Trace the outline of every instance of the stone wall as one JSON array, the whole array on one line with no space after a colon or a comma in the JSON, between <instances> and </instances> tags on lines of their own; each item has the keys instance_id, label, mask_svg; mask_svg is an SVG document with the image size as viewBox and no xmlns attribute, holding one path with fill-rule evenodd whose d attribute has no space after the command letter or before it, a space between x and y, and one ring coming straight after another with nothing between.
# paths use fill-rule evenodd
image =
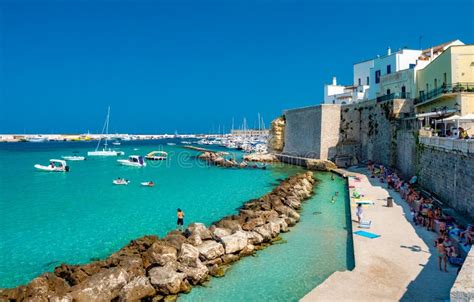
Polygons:
<instances>
[{"instance_id":1,"label":"stone wall","mask_svg":"<svg viewBox=\"0 0 474 302\"><path fill-rule=\"evenodd\" d=\"M474 279L473 275L474 269L474 248L471 249L463 265L461 270L458 275L450 293L450 301L455 302L465 302L474 301Z\"/></svg>"},{"instance_id":2,"label":"stone wall","mask_svg":"<svg viewBox=\"0 0 474 302\"><path fill-rule=\"evenodd\" d=\"M284 116L280 116L271 122L270 131L269 129L268 149L270 153L280 153L283 151L284 147L284 143L285 125L286 121Z\"/></svg>"},{"instance_id":3,"label":"stone wall","mask_svg":"<svg viewBox=\"0 0 474 302\"><path fill-rule=\"evenodd\" d=\"M405 178L409 178L416 174L417 155L416 150L416 141L415 132L408 130L397 130L396 151L396 167L401 173Z\"/></svg>"},{"instance_id":4,"label":"stone wall","mask_svg":"<svg viewBox=\"0 0 474 302\"><path fill-rule=\"evenodd\" d=\"M434 148L419 144L417 150L418 162L417 166L419 181L420 185L438 196L444 202L466 216L474 220L474 156Z\"/></svg>"}]
</instances>

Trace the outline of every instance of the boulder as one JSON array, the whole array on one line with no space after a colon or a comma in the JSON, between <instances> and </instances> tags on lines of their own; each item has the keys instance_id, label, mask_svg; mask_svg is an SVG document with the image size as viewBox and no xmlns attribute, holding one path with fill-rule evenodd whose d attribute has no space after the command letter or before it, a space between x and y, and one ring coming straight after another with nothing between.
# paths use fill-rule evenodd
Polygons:
<instances>
[{"instance_id":1,"label":"boulder","mask_svg":"<svg viewBox=\"0 0 474 302\"><path fill-rule=\"evenodd\" d=\"M62 296L69 290L69 286L65 280L56 276L52 273L46 273L32 280L24 290L17 291L17 294L22 294L16 297L9 297L12 299L22 300L29 297L38 301L43 300L47 301L49 297L54 296ZM2 294L0 298L4 295Z\"/></svg>"},{"instance_id":2,"label":"boulder","mask_svg":"<svg viewBox=\"0 0 474 302\"><path fill-rule=\"evenodd\" d=\"M255 246L253 244L249 244L241 251L240 251L239 255L242 256L248 256L254 254L255 250Z\"/></svg>"},{"instance_id":3,"label":"boulder","mask_svg":"<svg viewBox=\"0 0 474 302\"><path fill-rule=\"evenodd\" d=\"M139 301L144 298L154 296L156 293L156 291L149 281L148 277L142 276L133 279L122 288L119 293L119 297L118 302L126 302Z\"/></svg>"},{"instance_id":4,"label":"boulder","mask_svg":"<svg viewBox=\"0 0 474 302\"><path fill-rule=\"evenodd\" d=\"M189 230L191 234L198 234L202 240L205 240L212 239L212 234L210 230L206 228L206 226L202 223L193 223L189 225L187 229Z\"/></svg>"},{"instance_id":5,"label":"boulder","mask_svg":"<svg viewBox=\"0 0 474 302\"><path fill-rule=\"evenodd\" d=\"M164 239L168 244L174 247L179 251L180 249L182 244L186 241L186 237L181 234L181 232L177 231L170 231Z\"/></svg>"},{"instance_id":6,"label":"boulder","mask_svg":"<svg viewBox=\"0 0 474 302\"><path fill-rule=\"evenodd\" d=\"M143 261L143 266L146 268L153 264L158 264L161 266L163 266L170 262L175 262L177 259L177 250L175 247L162 243L156 242L142 255Z\"/></svg>"},{"instance_id":7,"label":"boulder","mask_svg":"<svg viewBox=\"0 0 474 302\"><path fill-rule=\"evenodd\" d=\"M220 228L230 229L232 233L243 230L242 229L242 228L239 222L240 221L235 220L232 218L226 217L216 223L216 226Z\"/></svg>"},{"instance_id":8,"label":"boulder","mask_svg":"<svg viewBox=\"0 0 474 302\"><path fill-rule=\"evenodd\" d=\"M280 215L284 215L290 218L292 218L296 220L297 221L299 221L300 217L299 213L292 208L291 208L287 206L280 206L275 208L275 209Z\"/></svg>"},{"instance_id":9,"label":"boulder","mask_svg":"<svg viewBox=\"0 0 474 302\"><path fill-rule=\"evenodd\" d=\"M257 233L262 236L263 240L262 242L269 242L272 238L272 233L270 228L268 224L265 224L265 225L258 227L254 230Z\"/></svg>"},{"instance_id":10,"label":"boulder","mask_svg":"<svg viewBox=\"0 0 474 302\"><path fill-rule=\"evenodd\" d=\"M332 161L320 159L310 159L306 161L306 166L308 170L323 171L330 171L337 168L337 167Z\"/></svg>"},{"instance_id":11,"label":"boulder","mask_svg":"<svg viewBox=\"0 0 474 302\"><path fill-rule=\"evenodd\" d=\"M195 233L194 233L186 239L186 242L194 246L197 246L201 244L202 242L202 240L199 234Z\"/></svg>"},{"instance_id":12,"label":"boulder","mask_svg":"<svg viewBox=\"0 0 474 302\"><path fill-rule=\"evenodd\" d=\"M251 232L247 232L248 243L249 243L254 245L262 243L264 240L263 236L258 233L259 232L253 231L249 231Z\"/></svg>"},{"instance_id":13,"label":"boulder","mask_svg":"<svg viewBox=\"0 0 474 302\"><path fill-rule=\"evenodd\" d=\"M83 282L71 288L71 292L69 294L75 302L102 301L110 301L118 297L120 291L130 280L129 276L124 268L112 267L114 268L104 269L100 272L90 277Z\"/></svg>"},{"instance_id":14,"label":"boulder","mask_svg":"<svg viewBox=\"0 0 474 302\"><path fill-rule=\"evenodd\" d=\"M224 264L228 264L236 261L240 259L240 257L238 255L234 254L226 254L221 257L223 265Z\"/></svg>"},{"instance_id":15,"label":"boulder","mask_svg":"<svg viewBox=\"0 0 474 302\"><path fill-rule=\"evenodd\" d=\"M262 225L265 224L265 220L261 217L259 217L251 219L243 224L242 227L243 230L248 231L252 230L257 227Z\"/></svg>"},{"instance_id":16,"label":"boulder","mask_svg":"<svg viewBox=\"0 0 474 302\"><path fill-rule=\"evenodd\" d=\"M159 293L166 295L176 294L180 292L183 280L185 278L185 274L176 271L176 264L170 263L168 265L161 267L155 267L149 270L148 274L150 278L151 283Z\"/></svg>"},{"instance_id":17,"label":"boulder","mask_svg":"<svg viewBox=\"0 0 474 302\"><path fill-rule=\"evenodd\" d=\"M238 231L234 233L234 234L222 237L221 240L223 245L224 245L226 255L227 254L229 254L237 252L241 250L247 246L248 242L247 236L245 232L241 231Z\"/></svg>"},{"instance_id":18,"label":"boulder","mask_svg":"<svg viewBox=\"0 0 474 302\"><path fill-rule=\"evenodd\" d=\"M211 260L219 257L225 253L225 250L222 244L212 240L207 240L202 242L202 244L197 247L198 251L199 251L200 257L203 260Z\"/></svg>"},{"instance_id":19,"label":"boulder","mask_svg":"<svg viewBox=\"0 0 474 302\"><path fill-rule=\"evenodd\" d=\"M288 232L289 230L288 225L285 220L284 218L279 217L277 218L273 218L268 222L273 223L279 225L280 230L279 230L278 234L280 232Z\"/></svg>"},{"instance_id":20,"label":"boulder","mask_svg":"<svg viewBox=\"0 0 474 302\"><path fill-rule=\"evenodd\" d=\"M211 232L212 232L213 236L219 239L225 236L232 234L232 231L229 229L217 227L214 226L210 228Z\"/></svg>"},{"instance_id":21,"label":"boulder","mask_svg":"<svg viewBox=\"0 0 474 302\"><path fill-rule=\"evenodd\" d=\"M178 259L179 262L185 265L192 267L196 267L199 255L199 250L191 244L185 243L181 246L181 250Z\"/></svg>"},{"instance_id":22,"label":"boulder","mask_svg":"<svg viewBox=\"0 0 474 302\"><path fill-rule=\"evenodd\" d=\"M189 266L181 264L178 265L178 271L184 273L187 279L192 285L196 285L201 283L205 281L208 276L209 271L206 265L205 265L198 259L194 267Z\"/></svg>"}]
</instances>

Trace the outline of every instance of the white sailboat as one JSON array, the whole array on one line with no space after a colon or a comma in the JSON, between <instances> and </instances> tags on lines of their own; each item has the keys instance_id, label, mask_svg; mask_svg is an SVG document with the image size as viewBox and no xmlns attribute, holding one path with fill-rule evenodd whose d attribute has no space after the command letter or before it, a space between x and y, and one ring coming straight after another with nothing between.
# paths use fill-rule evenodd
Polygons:
<instances>
[{"instance_id":1,"label":"white sailboat","mask_svg":"<svg viewBox=\"0 0 474 302\"><path fill-rule=\"evenodd\" d=\"M102 150L99 150L100 145L102 138L102 136L99 140L96 148L95 151L90 151L88 152L88 156L113 156L124 155L124 152L120 151L113 150L107 147L108 145L107 140L108 142L108 131L109 125L110 111L110 107L109 105L107 115L102 132L103 135L105 130L105 133L104 146Z\"/></svg>"}]
</instances>

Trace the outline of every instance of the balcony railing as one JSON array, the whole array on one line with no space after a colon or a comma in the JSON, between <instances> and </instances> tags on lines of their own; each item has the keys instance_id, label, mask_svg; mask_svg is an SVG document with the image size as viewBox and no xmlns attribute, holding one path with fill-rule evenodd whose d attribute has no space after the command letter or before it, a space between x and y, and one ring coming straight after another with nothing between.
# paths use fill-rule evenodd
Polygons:
<instances>
[{"instance_id":1,"label":"balcony railing","mask_svg":"<svg viewBox=\"0 0 474 302\"><path fill-rule=\"evenodd\" d=\"M446 85L445 84L440 87L426 92L415 99L414 103L417 104L436 98L442 95L447 94L465 92L474 92L474 83L469 83L465 82L467 83L457 83Z\"/></svg>"},{"instance_id":2,"label":"balcony railing","mask_svg":"<svg viewBox=\"0 0 474 302\"><path fill-rule=\"evenodd\" d=\"M427 137L419 136L419 142L424 145L440 148L449 151L457 151L468 154L474 154L474 139L467 139L469 140L461 139L457 139L441 137Z\"/></svg>"},{"instance_id":3,"label":"balcony railing","mask_svg":"<svg viewBox=\"0 0 474 302\"><path fill-rule=\"evenodd\" d=\"M381 102L396 99L405 99L410 98L410 94L407 92L402 92L398 93L393 93L386 95L378 97L377 98L377 102Z\"/></svg>"}]
</instances>

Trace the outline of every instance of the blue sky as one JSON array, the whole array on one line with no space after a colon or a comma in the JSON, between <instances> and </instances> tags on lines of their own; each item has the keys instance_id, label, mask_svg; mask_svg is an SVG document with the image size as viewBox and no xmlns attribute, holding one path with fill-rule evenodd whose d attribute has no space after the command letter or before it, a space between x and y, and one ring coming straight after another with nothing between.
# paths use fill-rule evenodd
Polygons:
<instances>
[{"instance_id":1,"label":"blue sky","mask_svg":"<svg viewBox=\"0 0 474 302\"><path fill-rule=\"evenodd\" d=\"M76 133L100 131L108 104L112 106L111 131L124 133L209 132L223 124L228 130L233 116L237 127L246 116L250 127L256 123L258 111L262 114L267 124L285 109L319 104L323 97L323 86L336 74L339 82L349 83L352 78L352 64L385 53L388 46L395 50L402 47L418 48L420 34L424 48L457 38L469 44L474 43L473 1L316 1L44 1L0 0L0 133Z\"/></svg>"}]
</instances>

